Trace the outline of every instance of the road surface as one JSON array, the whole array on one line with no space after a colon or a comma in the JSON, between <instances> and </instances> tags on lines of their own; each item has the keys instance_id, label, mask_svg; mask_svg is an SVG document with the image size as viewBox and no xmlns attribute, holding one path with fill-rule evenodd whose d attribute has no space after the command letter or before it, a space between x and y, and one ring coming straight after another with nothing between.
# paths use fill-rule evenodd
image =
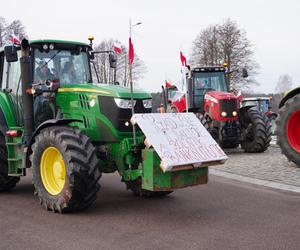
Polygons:
<instances>
[{"instance_id":1,"label":"road surface","mask_svg":"<svg viewBox=\"0 0 300 250\"><path fill-rule=\"evenodd\" d=\"M298 193L280 191L219 177L211 176L208 185L199 186L176 191L169 197L161 199L143 199L132 196L130 192L126 191L117 174L103 176L101 180L102 186L96 204L88 210L80 213L63 215L46 211L39 205L38 200L33 194L30 176L21 180L16 189L9 193L0 193L0 249L165 249L300 249L300 197Z\"/></svg>"}]
</instances>

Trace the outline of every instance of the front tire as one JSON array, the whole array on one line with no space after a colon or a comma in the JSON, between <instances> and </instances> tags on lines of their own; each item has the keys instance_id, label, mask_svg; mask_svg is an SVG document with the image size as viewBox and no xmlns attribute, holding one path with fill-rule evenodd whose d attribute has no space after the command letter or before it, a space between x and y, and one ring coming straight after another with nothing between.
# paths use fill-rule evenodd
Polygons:
<instances>
[{"instance_id":1,"label":"front tire","mask_svg":"<svg viewBox=\"0 0 300 250\"><path fill-rule=\"evenodd\" d=\"M271 125L266 116L257 110L249 109L245 115L242 121L243 140L241 142L241 146L244 151L250 153L260 153L265 151L270 145L272 131L271 133Z\"/></svg>"},{"instance_id":2,"label":"front tire","mask_svg":"<svg viewBox=\"0 0 300 250\"><path fill-rule=\"evenodd\" d=\"M275 133L277 137L277 142L281 149L283 154L290 160L295 163L300 167L300 95L296 95L296 96L292 98L284 104L284 106L280 108L278 116L276 120L276 128Z\"/></svg>"},{"instance_id":3,"label":"front tire","mask_svg":"<svg viewBox=\"0 0 300 250\"><path fill-rule=\"evenodd\" d=\"M20 178L18 177L8 176L8 167L7 156L7 152L4 135L0 132L0 192L5 191L7 191L15 187L18 182L19 182Z\"/></svg>"},{"instance_id":4,"label":"front tire","mask_svg":"<svg viewBox=\"0 0 300 250\"><path fill-rule=\"evenodd\" d=\"M35 141L32 147L32 154L30 158L32 164L33 178L33 183L35 188L35 192L39 198L41 203L47 210L51 210L55 212L70 212L84 209L92 205L96 199L96 194L100 187L98 181L101 175L98 166L98 161L94 146L91 144L90 139L76 128L65 126L55 126L44 129L35 137Z\"/></svg>"}]
</instances>

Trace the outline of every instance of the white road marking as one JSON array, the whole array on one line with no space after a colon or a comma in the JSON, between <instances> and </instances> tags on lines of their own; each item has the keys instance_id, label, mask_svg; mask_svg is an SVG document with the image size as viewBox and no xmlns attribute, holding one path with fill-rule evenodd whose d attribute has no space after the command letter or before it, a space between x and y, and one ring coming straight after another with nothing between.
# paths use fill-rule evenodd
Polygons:
<instances>
[{"instance_id":1,"label":"white road marking","mask_svg":"<svg viewBox=\"0 0 300 250\"><path fill-rule=\"evenodd\" d=\"M257 179L249 177L239 175L226 172L218 170L213 169L209 169L209 173L215 176L217 176L231 179L236 180L243 182L251 183L252 184L259 185L276 189L284 190L285 191L289 191L293 192L300 193L300 187L295 186L291 185L283 184L271 181Z\"/></svg>"}]
</instances>

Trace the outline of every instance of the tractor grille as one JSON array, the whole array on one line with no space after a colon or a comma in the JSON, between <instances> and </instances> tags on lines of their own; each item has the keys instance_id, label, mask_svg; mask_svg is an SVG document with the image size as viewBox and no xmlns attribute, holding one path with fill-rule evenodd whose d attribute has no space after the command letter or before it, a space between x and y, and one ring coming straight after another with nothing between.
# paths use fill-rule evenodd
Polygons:
<instances>
[{"instance_id":1,"label":"tractor grille","mask_svg":"<svg viewBox=\"0 0 300 250\"><path fill-rule=\"evenodd\" d=\"M233 111L237 111L237 100L235 99L226 99L222 100L219 100L220 106L220 114L221 112L225 112L227 113L227 117L231 118L232 117L233 117L232 113Z\"/></svg>"},{"instance_id":2,"label":"tractor grille","mask_svg":"<svg viewBox=\"0 0 300 250\"><path fill-rule=\"evenodd\" d=\"M130 119L132 115L131 110L132 109L123 109L118 107L112 97L99 96L98 98L100 107L100 112L108 118L116 129L119 131L124 132L132 132L132 126L130 122ZM151 113L151 108L147 109L143 107L143 104L141 99L136 99L136 104L134 109L135 113ZM140 130L137 125L135 130L140 131ZM129 126L124 125L127 121L129 124Z\"/></svg>"},{"instance_id":3,"label":"tractor grille","mask_svg":"<svg viewBox=\"0 0 300 250\"><path fill-rule=\"evenodd\" d=\"M88 102L88 97L84 94L79 94L80 104L81 108L84 109L90 109L89 100Z\"/></svg>"}]
</instances>

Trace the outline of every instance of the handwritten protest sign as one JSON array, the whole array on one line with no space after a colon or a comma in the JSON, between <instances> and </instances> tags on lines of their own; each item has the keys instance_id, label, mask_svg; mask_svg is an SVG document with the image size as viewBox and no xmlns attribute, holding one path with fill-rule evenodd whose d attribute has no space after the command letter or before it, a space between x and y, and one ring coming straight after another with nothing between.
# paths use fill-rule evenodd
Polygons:
<instances>
[{"instance_id":1,"label":"handwritten protest sign","mask_svg":"<svg viewBox=\"0 0 300 250\"><path fill-rule=\"evenodd\" d=\"M194 113L152 113L150 114L136 114L130 119L133 124L137 123L145 135L146 137L146 146L153 146L153 147L161 159L161 167L164 172L171 171L173 167L178 166L191 164L195 167L201 167L205 162L207 167L210 163L218 161L222 164L228 158L226 155L209 133L204 127Z\"/></svg>"}]
</instances>

